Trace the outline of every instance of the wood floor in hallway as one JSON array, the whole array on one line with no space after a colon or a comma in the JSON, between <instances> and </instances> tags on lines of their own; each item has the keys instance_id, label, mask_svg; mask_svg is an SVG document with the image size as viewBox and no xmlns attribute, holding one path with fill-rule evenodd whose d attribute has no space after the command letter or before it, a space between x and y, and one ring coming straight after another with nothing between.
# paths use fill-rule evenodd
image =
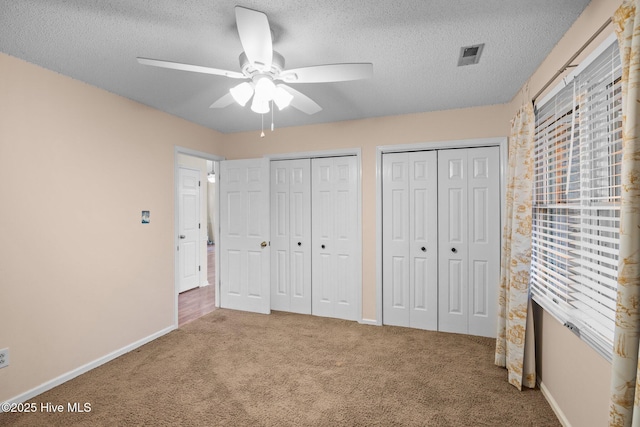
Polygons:
<instances>
[{"instance_id":1,"label":"wood floor in hallway","mask_svg":"<svg viewBox=\"0 0 640 427\"><path fill-rule=\"evenodd\" d=\"M202 316L215 310L215 245L208 245L207 250L207 277L209 285L192 289L179 294L178 301L178 319L179 327Z\"/></svg>"}]
</instances>

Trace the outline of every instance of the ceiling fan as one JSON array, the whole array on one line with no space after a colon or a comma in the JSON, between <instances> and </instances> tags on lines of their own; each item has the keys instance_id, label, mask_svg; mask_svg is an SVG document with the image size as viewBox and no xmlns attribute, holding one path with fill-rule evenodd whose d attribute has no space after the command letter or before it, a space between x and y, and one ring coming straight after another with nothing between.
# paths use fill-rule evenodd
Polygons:
<instances>
[{"instance_id":1,"label":"ceiling fan","mask_svg":"<svg viewBox=\"0 0 640 427\"><path fill-rule=\"evenodd\" d=\"M323 109L314 101L302 93L292 88L287 84L338 82L370 78L373 74L373 63L344 63L312 66L286 70L284 66L284 56L273 50L271 30L266 14L236 5L235 10L238 33L244 51L239 57L241 72L225 70L201 66L161 60L137 57L139 64L171 69L217 75L245 81L231 88L229 92L213 103L209 108L224 108L236 102L244 107L252 97L251 110L260 114L268 113L274 102L281 111L289 105L309 115L319 112Z\"/></svg>"}]
</instances>

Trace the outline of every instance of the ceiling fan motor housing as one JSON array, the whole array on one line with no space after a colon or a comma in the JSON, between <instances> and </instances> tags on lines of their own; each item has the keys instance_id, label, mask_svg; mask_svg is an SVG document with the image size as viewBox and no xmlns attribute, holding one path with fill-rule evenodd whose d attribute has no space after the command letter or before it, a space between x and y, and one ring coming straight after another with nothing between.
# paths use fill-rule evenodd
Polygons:
<instances>
[{"instance_id":1,"label":"ceiling fan motor housing","mask_svg":"<svg viewBox=\"0 0 640 427\"><path fill-rule=\"evenodd\" d=\"M277 78L284 68L285 61L283 56L277 52L273 50L273 55L271 68L268 71L260 70L254 66L256 65L250 63L245 53L243 51L239 56L239 61L242 72L244 74L249 78L250 78L257 74L265 74L270 75L273 79Z\"/></svg>"}]
</instances>

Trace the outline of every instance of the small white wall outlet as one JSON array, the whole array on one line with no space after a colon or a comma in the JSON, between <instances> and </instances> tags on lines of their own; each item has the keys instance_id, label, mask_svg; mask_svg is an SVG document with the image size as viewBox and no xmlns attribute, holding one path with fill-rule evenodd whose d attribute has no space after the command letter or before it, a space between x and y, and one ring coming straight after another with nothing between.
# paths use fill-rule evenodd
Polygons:
<instances>
[{"instance_id":1,"label":"small white wall outlet","mask_svg":"<svg viewBox=\"0 0 640 427\"><path fill-rule=\"evenodd\" d=\"M7 348L3 348L5 349L0 349L0 368L8 367L9 363L9 349Z\"/></svg>"}]
</instances>

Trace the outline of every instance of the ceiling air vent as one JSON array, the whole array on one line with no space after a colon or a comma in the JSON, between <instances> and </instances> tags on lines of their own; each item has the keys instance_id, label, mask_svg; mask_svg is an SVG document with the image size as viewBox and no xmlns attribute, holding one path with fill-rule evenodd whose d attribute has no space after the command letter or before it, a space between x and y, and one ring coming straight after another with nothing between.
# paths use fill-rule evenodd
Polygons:
<instances>
[{"instance_id":1,"label":"ceiling air vent","mask_svg":"<svg viewBox=\"0 0 640 427\"><path fill-rule=\"evenodd\" d=\"M475 45L463 47L460 50L460 54L458 62L458 66L462 66L474 64L478 63L485 43Z\"/></svg>"}]
</instances>

